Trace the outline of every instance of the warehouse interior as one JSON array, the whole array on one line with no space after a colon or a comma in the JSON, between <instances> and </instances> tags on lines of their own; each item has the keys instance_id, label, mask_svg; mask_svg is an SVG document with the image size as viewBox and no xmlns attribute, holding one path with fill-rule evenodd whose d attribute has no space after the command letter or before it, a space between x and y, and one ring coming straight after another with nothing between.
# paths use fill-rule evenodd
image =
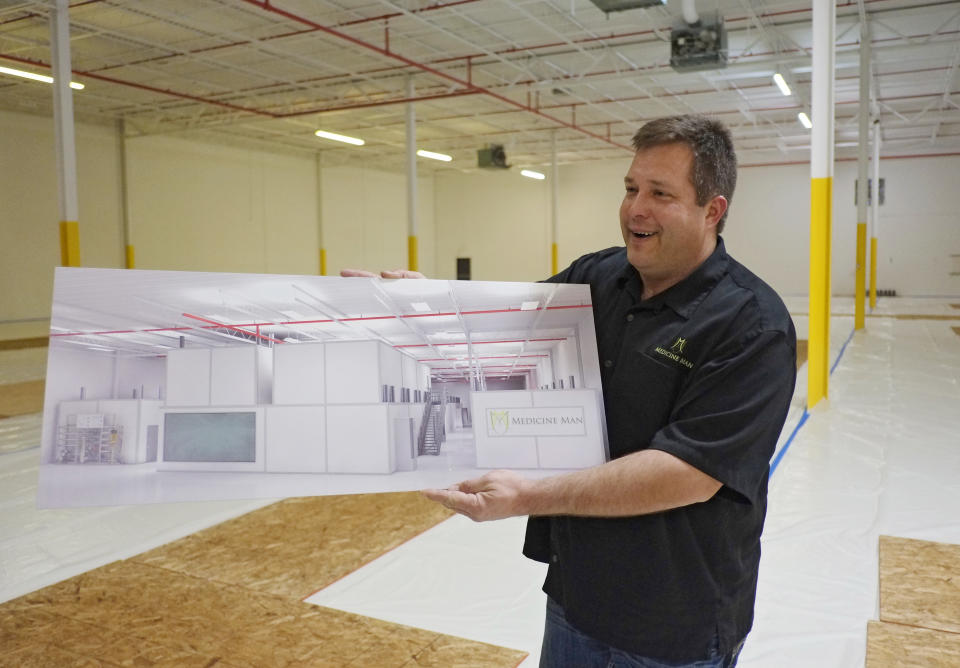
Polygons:
<instances>
[{"instance_id":1,"label":"warehouse interior","mask_svg":"<svg viewBox=\"0 0 960 668\"><path fill-rule=\"evenodd\" d=\"M960 188L960 3L953 0L760 1L450 0L323 0L16 0L0 3L0 433L0 664L211 665L535 666L543 621L542 566L519 555L524 523L520 519L476 525L410 492L38 509L44 379L48 371L55 268L70 261L87 268L314 276L350 269L410 268L444 280L534 282L588 252L622 243L616 218L633 131L657 116L696 112L721 119L733 133L741 169L723 240L728 251L781 294L804 341L817 305L811 292L811 163L820 147L799 115L816 120L815 11L833 15L828 253L829 392L808 406L808 364L799 365L795 397L773 460L755 622L738 666L956 665L960 660L960 593L952 575L960 565L960 413ZM875 250L859 268L858 226L865 223ZM48 80L66 50L73 88ZM862 173L870 178L866 219L858 208ZM74 170L65 168L65 135L72 137ZM871 300L857 296L863 270Z\"/></svg>"}]
</instances>

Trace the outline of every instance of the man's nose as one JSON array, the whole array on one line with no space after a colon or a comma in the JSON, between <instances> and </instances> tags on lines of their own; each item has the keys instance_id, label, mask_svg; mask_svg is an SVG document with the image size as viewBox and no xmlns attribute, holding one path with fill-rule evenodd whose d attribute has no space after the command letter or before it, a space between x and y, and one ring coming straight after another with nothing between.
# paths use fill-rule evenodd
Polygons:
<instances>
[{"instance_id":1,"label":"man's nose","mask_svg":"<svg viewBox=\"0 0 960 668\"><path fill-rule=\"evenodd\" d=\"M632 198L628 204L627 210L628 216L632 218L637 217L645 217L648 215L649 207L649 200L641 194L638 194Z\"/></svg>"}]
</instances>

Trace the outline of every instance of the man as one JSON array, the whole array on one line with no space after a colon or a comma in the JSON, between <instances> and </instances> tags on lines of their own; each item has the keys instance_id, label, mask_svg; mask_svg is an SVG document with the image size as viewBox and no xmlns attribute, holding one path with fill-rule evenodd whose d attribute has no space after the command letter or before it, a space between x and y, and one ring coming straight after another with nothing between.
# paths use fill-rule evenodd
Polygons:
<instances>
[{"instance_id":1,"label":"man","mask_svg":"<svg viewBox=\"0 0 960 668\"><path fill-rule=\"evenodd\" d=\"M533 481L509 471L496 471L445 490L425 490L425 496L478 521L529 514L524 555L549 564L544 590L549 596L541 666L733 666L751 626L767 492L768 464L787 413L795 379L795 332L787 311L773 290L727 254L720 236L736 183L736 160L730 135L721 124L696 115L658 119L643 126L632 139L636 152L626 176L619 221L625 245L584 256L549 281L591 285L611 460L595 468Z\"/></svg>"}]
</instances>

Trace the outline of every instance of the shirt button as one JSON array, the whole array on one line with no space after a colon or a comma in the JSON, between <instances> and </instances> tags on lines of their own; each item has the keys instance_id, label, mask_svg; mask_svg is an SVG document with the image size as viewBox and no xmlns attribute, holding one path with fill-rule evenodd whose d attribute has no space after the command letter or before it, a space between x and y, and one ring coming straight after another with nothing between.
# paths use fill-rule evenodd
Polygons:
<instances>
[{"instance_id":1,"label":"shirt button","mask_svg":"<svg viewBox=\"0 0 960 668\"><path fill-rule=\"evenodd\" d=\"M631 313L632 314L628 314L626 317L627 322L631 322L633 321L635 316Z\"/></svg>"},{"instance_id":2,"label":"shirt button","mask_svg":"<svg viewBox=\"0 0 960 668\"><path fill-rule=\"evenodd\" d=\"M608 359L609 360L604 360L603 365L604 363L604 367L608 368L612 367L613 363L612 361Z\"/></svg>"},{"instance_id":3,"label":"shirt button","mask_svg":"<svg viewBox=\"0 0 960 668\"><path fill-rule=\"evenodd\" d=\"M556 563L560 560L559 559L558 555L554 554L552 555L551 556L551 561L552 563Z\"/></svg>"}]
</instances>

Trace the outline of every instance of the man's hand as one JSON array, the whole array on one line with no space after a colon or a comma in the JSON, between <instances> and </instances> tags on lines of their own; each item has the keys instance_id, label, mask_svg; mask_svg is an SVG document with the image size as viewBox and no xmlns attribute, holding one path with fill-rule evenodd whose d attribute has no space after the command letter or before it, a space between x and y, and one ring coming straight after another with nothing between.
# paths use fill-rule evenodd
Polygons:
<instances>
[{"instance_id":1,"label":"man's hand","mask_svg":"<svg viewBox=\"0 0 960 668\"><path fill-rule=\"evenodd\" d=\"M489 473L479 478L458 483L446 489L429 489L421 491L425 497L442 505L477 522L501 519L509 517L527 514L525 494L534 483L511 471L497 470Z\"/></svg>"},{"instance_id":2,"label":"man's hand","mask_svg":"<svg viewBox=\"0 0 960 668\"><path fill-rule=\"evenodd\" d=\"M389 270L382 271L378 274L370 271L354 269L344 269L339 273L343 277L362 277L375 278L379 277L391 279L409 278L412 279L422 279L426 278L422 273L415 271L403 269Z\"/></svg>"}]
</instances>

